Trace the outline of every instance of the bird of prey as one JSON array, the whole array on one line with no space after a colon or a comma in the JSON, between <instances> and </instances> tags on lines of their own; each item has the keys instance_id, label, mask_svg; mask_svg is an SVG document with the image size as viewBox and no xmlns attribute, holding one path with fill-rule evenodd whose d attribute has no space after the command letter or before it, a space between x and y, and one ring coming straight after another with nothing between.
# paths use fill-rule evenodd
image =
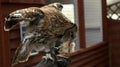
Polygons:
<instances>
[{"instance_id":1,"label":"bird of prey","mask_svg":"<svg viewBox=\"0 0 120 67\"><path fill-rule=\"evenodd\" d=\"M5 31L9 31L15 26L20 23L24 23L26 26L26 33L21 45L17 48L15 55L13 59L12 63L15 64L27 61L29 57L32 50L41 51L41 50L45 50L45 52L51 52L52 48L63 43L67 42L72 43L77 31L77 25L73 23L66 17L61 13L61 11L63 7L61 3L54 3L38 8L40 7L31 7L23 9L17 10L9 14L5 19L5 24L4 29ZM52 57L48 55L49 59L50 58Z\"/></svg>"}]
</instances>

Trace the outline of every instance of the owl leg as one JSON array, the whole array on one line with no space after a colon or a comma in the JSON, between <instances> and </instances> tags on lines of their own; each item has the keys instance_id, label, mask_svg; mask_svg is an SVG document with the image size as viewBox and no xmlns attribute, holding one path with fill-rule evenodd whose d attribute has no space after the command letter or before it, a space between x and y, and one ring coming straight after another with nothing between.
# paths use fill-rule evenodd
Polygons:
<instances>
[{"instance_id":1,"label":"owl leg","mask_svg":"<svg viewBox=\"0 0 120 67\"><path fill-rule=\"evenodd\" d=\"M22 44L24 44L28 39L33 37L34 35L35 34L28 33L28 35L24 37L24 40L23 38Z\"/></svg>"},{"instance_id":2,"label":"owl leg","mask_svg":"<svg viewBox=\"0 0 120 67\"><path fill-rule=\"evenodd\" d=\"M51 55L50 53L46 53L46 55L41 58L43 58L47 60L49 59L53 61L54 61L54 59Z\"/></svg>"},{"instance_id":3,"label":"owl leg","mask_svg":"<svg viewBox=\"0 0 120 67\"><path fill-rule=\"evenodd\" d=\"M46 54L47 55L43 56L43 58L52 60L53 61L57 60L57 56L56 58L57 55L55 51L55 49L59 49L57 48L53 47L45 50Z\"/></svg>"}]
</instances>

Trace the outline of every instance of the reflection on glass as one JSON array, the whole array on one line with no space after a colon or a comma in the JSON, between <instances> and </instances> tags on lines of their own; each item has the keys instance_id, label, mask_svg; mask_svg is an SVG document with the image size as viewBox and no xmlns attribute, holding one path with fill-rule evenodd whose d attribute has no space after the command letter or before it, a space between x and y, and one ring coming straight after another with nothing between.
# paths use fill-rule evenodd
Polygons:
<instances>
[{"instance_id":1,"label":"reflection on glass","mask_svg":"<svg viewBox=\"0 0 120 67\"><path fill-rule=\"evenodd\" d=\"M94 44L98 42L102 41L102 18L101 14L102 16L101 11L101 0L84 0L85 12L85 24L86 38L86 45L88 46L92 44Z\"/></svg>"}]
</instances>

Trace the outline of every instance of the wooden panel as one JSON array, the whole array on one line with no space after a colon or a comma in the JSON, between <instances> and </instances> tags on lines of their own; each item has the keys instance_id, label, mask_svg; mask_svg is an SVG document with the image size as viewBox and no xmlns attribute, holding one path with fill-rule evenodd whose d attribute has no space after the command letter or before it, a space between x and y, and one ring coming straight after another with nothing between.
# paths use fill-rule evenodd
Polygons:
<instances>
[{"instance_id":1,"label":"wooden panel","mask_svg":"<svg viewBox=\"0 0 120 67\"><path fill-rule=\"evenodd\" d=\"M2 64L2 54L1 54L2 53L2 50L0 49L0 67L1 67ZM0 36L0 48L3 48L1 47L2 45L1 45L1 36ZM1 12L0 12L0 18L1 18ZM0 8L1 8L1 4L0 4ZM0 20L0 23L1 23L1 20ZM1 33L1 32L0 33ZM1 34L0 34L1 35Z\"/></svg>"},{"instance_id":2,"label":"wooden panel","mask_svg":"<svg viewBox=\"0 0 120 67\"><path fill-rule=\"evenodd\" d=\"M9 0L1 0L1 2L9 2Z\"/></svg>"},{"instance_id":3,"label":"wooden panel","mask_svg":"<svg viewBox=\"0 0 120 67\"><path fill-rule=\"evenodd\" d=\"M81 49L74 53L70 55L68 55L72 60L72 65L71 63L70 67L109 67L109 61L108 48L108 44L106 43L101 43L97 44L93 46L89 47L85 49Z\"/></svg>"},{"instance_id":4,"label":"wooden panel","mask_svg":"<svg viewBox=\"0 0 120 67\"><path fill-rule=\"evenodd\" d=\"M102 26L103 30L103 41L108 41L108 29L107 16L106 18L107 14L107 10L106 7L107 9L106 4L106 0L102 0L102 24L103 28Z\"/></svg>"},{"instance_id":5,"label":"wooden panel","mask_svg":"<svg viewBox=\"0 0 120 67\"><path fill-rule=\"evenodd\" d=\"M1 55L2 51L0 50L0 67L2 67L2 54ZM0 44L0 48L1 48L1 44ZM1 42L0 42L1 43Z\"/></svg>"},{"instance_id":6,"label":"wooden panel","mask_svg":"<svg viewBox=\"0 0 120 67\"><path fill-rule=\"evenodd\" d=\"M11 31L10 32L10 40L16 39L20 39L20 31L18 30L13 30Z\"/></svg>"},{"instance_id":7,"label":"wooden panel","mask_svg":"<svg viewBox=\"0 0 120 67\"><path fill-rule=\"evenodd\" d=\"M40 52L37 56L33 57L35 56L30 57L29 61L27 62L15 65L14 67L31 67L35 66L38 62L40 62L41 59L44 54L42 51L41 54Z\"/></svg>"},{"instance_id":8,"label":"wooden panel","mask_svg":"<svg viewBox=\"0 0 120 67\"><path fill-rule=\"evenodd\" d=\"M116 20L108 19L108 23L109 25L108 29L110 29L108 31L109 35L109 39L110 51L111 59L111 63L112 67L120 67L120 21L118 20L119 21Z\"/></svg>"},{"instance_id":9,"label":"wooden panel","mask_svg":"<svg viewBox=\"0 0 120 67\"><path fill-rule=\"evenodd\" d=\"M2 3L20 3L33 4L45 4L45 0L2 0Z\"/></svg>"},{"instance_id":10,"label":"wooden panel","mask_svg":"<svg viewBox=\"0 0 120 67\"><path fill-rule=\"evenodd\" d=\"M4 22L3 17L2 11L1 10L1 15L2 17L0 17L1 21L0 19L0 36L1 44L0 42L1 46L1 49L0 47L1 51L1 53L0 51L2 58L1 56L2 60L2 67L10 67L11 65L10 66L11 61L9 60L10 58L10 51L9 47L10 47L8 38L9 36L9 32L5 32L4 29L3 25L4 26L3 20ZM0 10L2 7L1 5L1 7ZM7 63L7 64L6 65L6 63Z\"/></svg>"},{"instance_id":11,"label":"wooden panel","mask_svg":"<svg viewBox=\"0 0 120 67\"><path fill-rule=\"evenodd\" d=\"M1 29L1 23L2 21L0 19L0 67L4 67L2 65L2 41L1 34L2 36L1 32L2 34ZM0 18L2 18L1 11L0 12ZM0 10L1 8L1 0L0 1Z\"/></svg>"},{"instance_id":12,"label":"wooden panel","mask_svg":"<svg viewBox=\"0 0 120 67\"><path fill-rule=\"evenodd\" d=\"M79 26L79 30L80 42L80 48L85 48L86 46L86 44L85 39L86 41L85 36L85 27L84 14L84 4L83 0L78 0L78 15L79 23L78 21Z\"/></svg>"}]
</instances>

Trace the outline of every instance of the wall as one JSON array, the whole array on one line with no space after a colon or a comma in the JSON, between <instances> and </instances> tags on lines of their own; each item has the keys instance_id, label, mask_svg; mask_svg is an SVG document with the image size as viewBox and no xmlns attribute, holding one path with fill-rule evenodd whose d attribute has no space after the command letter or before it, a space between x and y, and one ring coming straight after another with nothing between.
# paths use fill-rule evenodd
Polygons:
<instances>
[{"instance_id":1,"label":"wall","mask_svg":"<svg viewBox=\"0 0 120 67\"><path fill-rule=\"evenodd\" d=\"M119 21L115 20L112 20L108 19L108 23L109 25L108 29L109 37L109 43L110 53L109 51L110 55L111 67L120 67L120 21L118 20Z\"/></svg>"},{"instance_id":2,"label":"wall","mask_svg":"<svg viewBox=\"0 0 120 67\"><path fill-rule=\"evenodd\" d=\"M96 44L93 46L89 47L85 49L81 49L70 55L69 55L72 60L72 65L71 63L70 67L109 67L109 59L108 48L108 44L106 43L98 43L100 44Z\"/></svg>"},{"instance_id":3,"label":"wall","mask_svg":"<svg viewBox=\"0 0 120 67\"><path fill-rule=\"evenodd\" d=\"M45 0L1 0L1 2L14 3L20 3L33 4L41 4L39 3L44 4L45 2Z\"/></svg>"},{"instance_id":4,"label":"wall","mask_svg":"<svg viewBox=\"0 0 120 67\"><path fill-rule=\"evenodd\" d=\"M2 50L0 49L0 67L2 67ZM0 34L0 48L3 48L2 47L1 42L2 44L2 38L1 40L2 36L1 38L1 31ZM1 11L0 12L0 18L2 18ZM1 0L0 2L0 9L1 7ZM1 25L1 21L2 22L0 19L0 25ZM1 26L0 27L0 32L1 30Z\"/></svg>"}]
</instances>

